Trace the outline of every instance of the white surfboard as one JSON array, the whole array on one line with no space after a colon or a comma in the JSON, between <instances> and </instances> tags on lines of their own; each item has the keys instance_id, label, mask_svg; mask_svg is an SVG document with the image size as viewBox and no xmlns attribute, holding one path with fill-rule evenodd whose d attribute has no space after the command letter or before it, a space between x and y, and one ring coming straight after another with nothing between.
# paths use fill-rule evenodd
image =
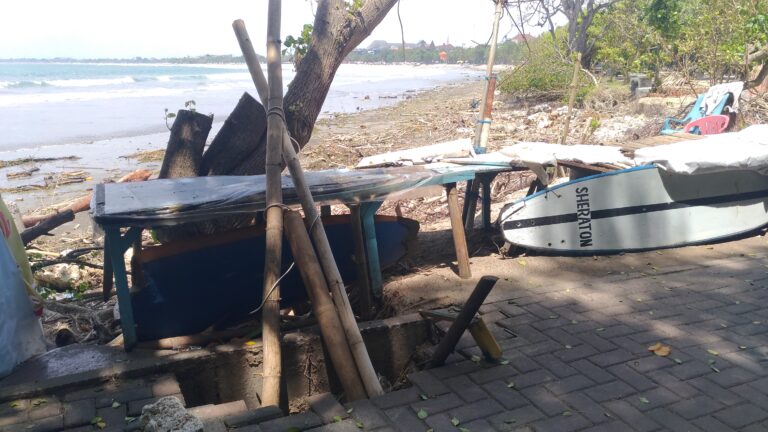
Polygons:
<instances>
[{"instance_id":1,"label":"white surfboard","mask_svg":"<svg viewBox=\"0 0 768 432\"><path fill-rule=\"evenodd\" d=\"M581 178L549 188L510 204L501 211L499 222L505 238L511 243L531 249L570 254L588 254L643 250L681 246L723 240L752 231L768 224L768 177L753 171L731 171L718 173L691 175L669 173L654 166L648 165Z\"/></svg>"}]
</instances>

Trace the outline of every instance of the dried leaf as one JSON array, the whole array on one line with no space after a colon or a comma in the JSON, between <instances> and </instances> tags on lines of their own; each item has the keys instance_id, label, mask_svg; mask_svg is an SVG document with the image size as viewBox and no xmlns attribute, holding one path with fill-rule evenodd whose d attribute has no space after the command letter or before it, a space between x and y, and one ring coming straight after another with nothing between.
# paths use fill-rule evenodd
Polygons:
<instances>
[{"instance_id":1,"label":"dried leaf","mask_svg":"<svg viewBox=\"0 0 768 432\"><path fill-rule=\"evenodd\" d=\"M662 344L657 342L657 343L652 345L647 348L649 352L650 351L655 351L659 349L663 346Z\"/></svg>"},{"instance_id":2,"label":"dried leaf","mask_svg":"<svg viewBox=\"0 0 768 432\"><path fill-rule=\"evenodd\" d=\"M519 265L524 266L528 265L526 260L521 259L517 261Z\"/></svg>"},{"instance_id":3,"label":"dried leaf","mask_svg":"<svg viewBox=\"0 0 768 432\"><path fill-rule=\"evenodd\" d=\"M256 342L252 340L249 340L245 342L245 345L248 346L252 346L256 345Z\"/></svg>"},{"instance_id":4,"label":"dried leaf","mask_svg":"<svg viewBox=\"0 0 768 432\"><path fill-rule=\"evenodd\" d=\"M712 355L715 356L719 356L719 352L715 350L709 349L708 348L707 352Z\"/></svg>"},{"instance_id":5,"label":"dried leaf","mask_svg":"<svg viewBox=\"0 0 768 432\"><path fill-rule=\"evenodd\" d=\"M428 413L423 409L420 409L417 413L417 417L422 420L427 418L428 417Z\"/></svg>"},{"instance_id":6,"label":"dried leaf","mask_svg":"<svg viewBox=\"0 0 768 432\"><path fill-rule=\"evenodd\" d=\"M457 427L460 423L459 419L455 417L452 417L450 421L453 426Z\"/></svg>"},{"instance_id":7,"label":"dried leaf","mask_svg":"<svg viewBox=\"0 0 768 432\"><path fill-rule=\"evenodd\" d=\"M668 346L663 346L653 352L658 356L663 357L664 357L668 356L671 352L671 348Z\"/></svg>"},{"instance_id":8,"label":"dried leaf","mask_svg":"<svg viewBox=\"0 0 768 432\"><path fill-rule=\"evenodd\" d=\"M97 423L96 422L96 427L100 428L98 429L103 429L107 426L106 422L102 421Z\"/></svg>"}]
</instances>

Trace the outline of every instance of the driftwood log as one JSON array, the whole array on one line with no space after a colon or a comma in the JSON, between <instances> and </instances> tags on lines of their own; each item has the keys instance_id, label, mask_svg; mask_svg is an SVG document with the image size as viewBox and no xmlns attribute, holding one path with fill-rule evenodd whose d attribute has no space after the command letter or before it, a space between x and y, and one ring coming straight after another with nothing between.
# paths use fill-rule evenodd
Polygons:
<instances>
[{"instance_id":1,"label":"driftwood log","mask_svg":"<svg viewBox=\"0 0 768 432\"><path fill-rule=\"evenodd\" d=\"M197 176L202 163L204 149L212 124L213 118L191 110L178 110L171 131L160 171L159 178L181 178ZM183 224L179 226L164 228L159 228L155 230L156 237L163 243L179 239L192 237L210 231L207 224Z\"/></svg>"},{"instance_id":2,"label":"driftwood log","mask_svg":"<svg viewBox=\"0 0 768 432\"><path fill-rule=\"evenodd\" d=\"M74 212L70 209L57 213L56 213L32 227L24 230L20 234L22 241L25 246L35 239L50 232L50 231L63 224L75 220Z\"/></svg>"},{"instance_id":3,"label":"driftwood log","mask_svg":"<svg viewBox=\"0 0 768 432\"><path fill-rule=\"evenodd\" d=\"M172 178L193 177L197 175L202 161L204 147L212 125L213 118L191 110L179 110L174 121L160 172L159 178Z\"/></svg>"},{"instance_id":4,"label":"driftwood log","mask_svg":"<svg viewBox=\"0 0 768 432\"><path fill-rule=\"evenodd\" d=\"M266 133L266 113L264 107L249 94L244 93L233 111L227 119L203 156L202 163L198 172L200 176L217 175L246 175L265 174L266 149L265 145Z\"/></svg>"}]
</instances>

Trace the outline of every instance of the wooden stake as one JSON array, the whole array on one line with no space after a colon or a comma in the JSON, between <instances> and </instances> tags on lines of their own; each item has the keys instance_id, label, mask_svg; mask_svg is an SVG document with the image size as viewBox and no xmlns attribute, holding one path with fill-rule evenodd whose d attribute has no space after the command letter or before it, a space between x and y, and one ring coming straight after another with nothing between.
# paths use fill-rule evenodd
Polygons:
<instances>
[{"instance_id":1,"label":"wooden stake","mask_svg":"<svg viewBox=\"0 0 768 432\"><path fill-rule=\"evenodd\" d=\"M486 91L483 95L481 106L483 113L481 120L476 129L475 140L475 147L484 149L487 144L491 120L490 114L493 101L493 88L495 88L495 77L493 77L493 70L499 30L499 23L503 15L503 7L507 0L495 0L496 5L493 29L492 33L491 44L486 71Z\"/></svg>"},{"instance_id":2,"label":"wooden stake","mask_svg":"<svg viewBox=\"0 0 768 432\"><path fill-rule=\"evenodd\" d=\"M288 133L284 130L283 143L283 156L291 174L294 185L305 215L305 221L310 224L310 235L316 247L319 259L327 281L351 350L356 364L367 393L370 398L384 393L376 374L359 330L346 293L345 287L332 253L328 239L313 198L304 177L303 171ZM263 98L270 93L264 87L263 72L259 64L248 60L256 58L255 53L251 55L245 52L254 51L242 20L237 20L232 24L243 52L259 95Z\"/></svg>"},{"instance_id":3,"label":"wooden stake","mask_svg":"<svg viewBox=\"0 0 768 432\"><path fill-rule=\"evenodd\" d=\"M499 278L492 276L483 276L476 286L443 339L436 348L430 363L430 367L438 367L443 365L447 357L454 349L457 343L464 332L471 323L475 315L495 284Z\"/></svg>"},{"instance_id":4,"label":"wooden stake","mask_svg":"<svg viewBox=\"0 0 768 432\"><path fill-rule=\"evenodd\" d=\"M333 366L340 380L348 401L352 401L366 398L366 394L344 334L336 309L331 299L325 279L305 227L298 213L287 210L284 214L284 223L286 235L289 242L294 259L298 267L308 294Z\"/></svg>"},{"instance_id":5,"label":"wooden stake","mask_svg":"<svg viewBox=\"0 0 768 432\"><path fill-rule=\"evenodd\" d=\"M269 83L270 88L268 101L267 144L265 169L266 173L266 246L263 291L265 301L262 311L263 343L263 387L261 397L263 406L280 405L281 354L280 337L279 279L281 268L283 218L281 172L282 153L281 149L284 126L282 100L282 81L280 40L281 0L270 0L268 9L267 52Z\"/></svg>"},{"instance_id":6,"label":"wooden stake","mask_svg":"<svg viewBox=\"0 0 768 432\"><path fill-rule=\"evenodd\" d=\"M350 220L353 236L355 258L355 262L357 270L357 287L359 303L359 312L362 319L370 319L373 311L373 303L365 244L362 224L361 210L359 204L349 205L350 213Z\"/></svg>"},{"instance_id":7,"label":"wooden stake","mask_svg":"<svg viewBox=\"0 0 768 432\"><path fill-rule=\"evenodd\" d=\"M575 100L578 82L578 74L580 69L581 53L578 53L574 60L574 64L572 80L570 84L568 106L563 131L560 142L561 144L565 144L569 133L571 115Z\"/></svg>"},{"instance_id":8,"label":"wooden stake","mask_svg":"<svg viewBox=\"0 0 768 432\"><path fill-rule=\"evenodd\" d=\"M456 183L450 183L445 185L450 219L452 228L452 232L457 259L457 263L460 277L466 279L471 277L471 271L469 261L468 250L465 232L461 217L461 211L459 210Z\"/></svg>"}]
</instances>

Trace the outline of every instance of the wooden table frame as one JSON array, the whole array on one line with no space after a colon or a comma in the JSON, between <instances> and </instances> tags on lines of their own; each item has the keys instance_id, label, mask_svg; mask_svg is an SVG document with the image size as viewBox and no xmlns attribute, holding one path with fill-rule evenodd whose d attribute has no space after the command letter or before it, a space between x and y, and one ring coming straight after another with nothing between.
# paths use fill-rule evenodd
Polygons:
<instances>
[{"instance_id":1,"label":"wooden table frame","mask_svg":"<svg viewBox=\"0 0 768 432\"><path fill-rule=\"evenodd\" d=\"M105 238L104 245L104 260L111 263L118 300L121 326L123 331L125 349L129 351L137 345L136 324L134 318L124 256L125 252L141 237L142 230L150 227L144 226L113 223L104 223ZM359 213L359 217L352 217L352 224L360 223L357 228L363 235L363 244L358 246L365 250L365 266L370 279L367 284L373 297L382 297L383 281L375 228L375 215L384 200L371 201L345 204L351 208L358 205L358 210L351 210L351 214ZM461 278L470 278L471 274L466 237L458 203L456 188L456 182L471 180L475 173L462 172L455 174L441 175L438 180L420 186L442 184L446 190L454 244L457 253L458 273ZM485 194L490 199L490 192Z\"/></svg>"}]
</instances>

